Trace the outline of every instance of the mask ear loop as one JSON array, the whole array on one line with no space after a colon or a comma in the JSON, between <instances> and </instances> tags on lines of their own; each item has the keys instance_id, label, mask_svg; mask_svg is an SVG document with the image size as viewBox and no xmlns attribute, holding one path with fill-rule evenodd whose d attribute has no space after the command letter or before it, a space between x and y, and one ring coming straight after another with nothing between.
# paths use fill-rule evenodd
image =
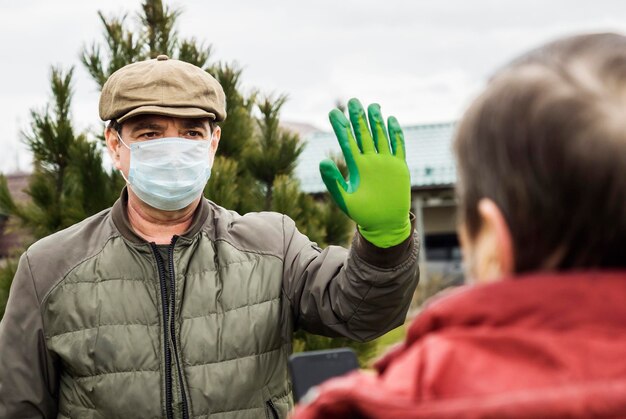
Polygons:
<instances>
[{"instance_id":1,"label":"mask ear loop","mask_svg":"<svg viewBox=\"0 0 626 419\"><path fill-rule=\"evenodd\" d=\"M124 142L119 133L119 132L116 131L116 134L119 140L124 146L130 150L131 148Z\"/></svg>"},{"instance_id":2,"label":"mask ear loop","mask_svg":"<svg viewBox=\"0 0 626 419\"><path fill-rule=\"evenodd\" d=\"M119 140L124 146L130 150L132 149L122 140L122 139L119 133L119 132L116 131L116 134ZM126 177L121 169L119 171L124 180L126 181L127 185L130 185L130 183L128 179Z\"/></svg>"}]
</instances>

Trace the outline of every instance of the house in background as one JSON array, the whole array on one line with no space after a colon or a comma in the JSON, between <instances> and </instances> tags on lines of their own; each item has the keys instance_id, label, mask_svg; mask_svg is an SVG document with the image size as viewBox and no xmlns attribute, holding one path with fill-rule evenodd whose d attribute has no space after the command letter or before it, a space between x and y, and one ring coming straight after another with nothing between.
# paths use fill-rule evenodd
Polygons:
<instances>
[{"instance_id":1,"label":"house in background","mask_svg":"<svg viewBox=\"0 0 626 419\"><path fill-rule=\"evenodd\" d=\"M406 157L411 177L412 212L416 215L418 231L423 244L421 255L422 269L429 278L438 277L447 283L462 283L461 253L456 230L456 216L457 206L454 189L456 178L456 167L452 152L452 141L455 123L445 123L415 125L403 127L405 139ZM301 133L301 138L307 142L298 162L295 173L300 182L302 191L313 194L325 193L326 189L319 172L319 161L332 155L341 156L341 151L334 134L330 132L308 130Z\"/></svg>"}]
</instances>

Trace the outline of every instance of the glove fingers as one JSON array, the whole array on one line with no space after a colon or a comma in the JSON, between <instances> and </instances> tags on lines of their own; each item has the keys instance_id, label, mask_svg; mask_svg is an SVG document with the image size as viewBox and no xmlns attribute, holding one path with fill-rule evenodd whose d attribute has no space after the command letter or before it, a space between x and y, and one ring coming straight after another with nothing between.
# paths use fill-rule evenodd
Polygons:
<instances>
[{"instance_id":1,"label":"glove fingers","mask_svg":"<svg viewBox=\"0 0 626 419\"><path fill-rule=\"evenodd\" d=\"M362 154L353 136L349 121L348 121L343 113L336 108L329 113L329 119L343 153L349 172L350 183L355 187L352 180L358 178L358 171L356 161L356 159Z\"/></svg>"},{"instance_id":2,"label":"glove fingers","mask_svg":"<svg viewBox=\"0 0 626 419\"><path fill-rule=\"evenodd\" d=\"M329 159L325 159L320 162L319 167L322 179L334 201L335 201L341 210L349 216L346 203L346 197L349 187L343 177L343 176L333 161Z\"/></svg>"},{"instance_id":3,"label":"glove fingers","mask_svg":"<svg viewBox=\"0 0 626 419\"><path fill-rule=\"evenodd\" d=\"M372 104L368 106L368 117L373 136L375 146L379 154L391 154L387 133L380 110L380 105L376 104Z\"/></svg>"},{"instance_id":4,"label":"glove fingers","mask_svg":"<svg viewBox=\"0 0 626 419\"><path fill-rule=\"evenodd\" d=\"M376 152L373 140L367 122L367 118L361 103L356 99L354 98L349 100L348 105L348 113L353 127L357 142L363 154L374 153Z\"/></svg>"},{"instance_id":5,"label":"glove fingers","mask_svg":"<svg viewBox=\"0 0 626 419\"><path fill-rule=\"evenodd\" d=\"M401 128L396 118L392 116L388 118L388 124L391 147L394 155L405 160L405 145L403 133Z\"/></svg>"}]
</instances>

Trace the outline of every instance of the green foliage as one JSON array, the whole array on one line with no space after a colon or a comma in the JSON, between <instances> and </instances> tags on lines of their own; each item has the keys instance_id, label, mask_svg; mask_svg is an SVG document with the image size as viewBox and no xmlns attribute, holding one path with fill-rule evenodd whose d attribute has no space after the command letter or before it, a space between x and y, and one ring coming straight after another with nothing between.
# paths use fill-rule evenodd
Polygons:
<instances>
[{"instance_id":1,"label":"green foliage","mask_svg":"<svg viewBox=\"0 0 626 419\"><path fill-rule=\"evenodd\" d=\"M256 98L256 92L246 96L241 90L240 83L241 70L234 65L220 63L210 67L208 71L219 81L225 92L228 116L224 122L220 123L222 132L218 154L222 158L215 162L212 175L204 194L218 204L243 214L249 212L263 209L262 202L263 196L260 183L252 176L244 160L243 152L254 139L256 122L252 114ZM227 161L238 170L228 172L228 178L218 173L215 177L216 171L220 172ZM229 196L227 200L223 200L225 196ZM226 191L231 188L230 192Z\"/></svg>"},{"instance_id":2,"label":"green foliage","mask_svg":"<svg viewBox=\"0 0 626 419\"><path fill-rule=\"evenodd\" d=\"M329 245L346 245L351 239L355 231L355 223L345 215L341 209L332 203L328 202L325 206L325 215L323 219L324 223L323 227L325 234L325 243Z\"/></svg>"},{"instance_id":3,"label":"green foliage","mask_svg":"<svg viewBox=\"0 0 626 419\"><path fill-rule=\"evenodd\" d=\"M17 219L20 227L31 233L33 239L39 239L82 220L92 214L110 206L119 194L119 184L116 180L117 176L106 172L102 165L102 147L96 142L88 139L85 133L76 134L71 122L70 115L73 70L64 71L53 67L50 80L52 95L51 106L46 107L43 111L31 111L31 128L23 133L24 140L32 152L34 171L25 192L31 197L28 203L16 203L9 192L5 178L0 179L0 210Z\"/></svg>"},{"instance_id":4,"label":"green foliage","mask_svg":"<svg viewBox=\"0 0 626 419\"><path fill-rule=\"evenodd\" d=\"M273 197L270 209L273 211L285 214L294 220L294 221L300 219L304 216L304 209L297 205L293 205L299 200L301 193L297 179L284 175L277 175L275 180L272 185L273 193Z\"/></svg>"},{"instance_id":5,"label":"green foliage","mask_svg":"<svg viewBox=\"0 0 626 419\"><path fill-rule=\"evenodd\" d=\"M273 197L270 209L277 212L284 213L294 220L300 232L306 235L313 241L322 246L326 245L325 231L323 227L323 223L325 219L324 206L317 202L310 196L302 192L299 188L299 184L297 180L282 173L276 177L272 187L273 193Z\"/></svg>"},{"instance_id":6,"label":"green foliage","mask_svg":"<svg viewBox=\"0 0 626 419\"><path fill-rule=\"evenodd\" d=\"M17 259L13 258L2 261L2 263L0 266L0 321L4 314L7 302L9 295L9 291L12 281L17 269Z\"/></svg>"},{"instance_id":7,"label":"green foliage","mask_svg":"<svg viewBox=\"0 0 626 419\"><path fill-rule=\"evenodd\" d=\"M192 64L201 68L205 68L208 64L211 51L211 45L207 46L203 43L199 43L195 38L184 40L182 40L179 47L178 55L178 59Z\"/></svg>"},{"instance_id":8,"label":"green foliage","mask_svg":"<svg viewBox=\"0 0 626 419\"><path fill-rule=\"evenodd\" d=\"M394 329L393 329L375 340L378 347L377 355L382 355L389 348L398 343L404 340L407 334L409 323L406 323Z\"/></svg>"},{"instance_id":9,"label":"green foliage","mask_svg":"<svg viewBox=\"0 0 626 419\"><path fill-rule=\"evenodd\" d=\"M175 26L176 20L180 14L180 11L171 9L164 5L162 1L146 0L142 6L143 12L140 16L145 42L148 52L150 58L155 58L161 54L165 54L169 56L174 56L174 52L177 44L177 35L175 31Z\"/></svg>"},{"instance_id":10,"label":"green foliage","mask_svg":"<svg viewBox=\"0 0 626 419\"><path fill-rule=\"evenodd\" d=\"M18 229L24 232L25 246L30 241L44 237L80 221L89 216L110 206L118 196L121 185L118 175L106 172L102 164L102 144L89 138L86 133L76 133L71 122L70 111L71 106L73 69L66 71L53 67L50 78L52 99L47 107L42 110L32 111L30 128L23 133L23 138L33 155L33 173L30 177L26 192L31 199L27 202L16 202L9 191L6 178L0 175L0 212L9 216ZM17 255L4 261L0 271L0 316L3 315L11 282L17 266Z\"/></svg>"},{"instance_id":11,"label":"green foliage","mask_svg":"<svg viewBox=\"0 0 626 419\"><path fill-rule=\"evenodd\" d=\"M222 63L214 66L209 71L220 83L224 90L226 98L228 116L226 120L221 123L222 133L219 150L219 155L231 158L240 158L244 149L253 137L256 123L252 113L256 99L256 92L246 96L241 92L240 79L242 70L233 65L227 65Z\"/></svg>"},{"instance_id":12,"label":"green foliage","mask_svg":"<svg viewBox=\"0 0 626 419\"><path fill-rule=\"evenodd\" d=\"M18 209L9 190L6 178L4 175L0 174L0 213L3 216L7 216L16 212Z\"/></svg>"},{"instance_id":13,"label":"green foliage","mask_svg":"<svg viewBox=\"0 0 626 419\"><path fill-rule=\"evenodd\" d=\"M294 341L293 346L294 352L310 351L335 348L348 347L352 348L356 352L360 367L367 367L374 356L378 354L378 346L376 341L366 342L358 342L342 337L337 337L331 338L307 333L300 330L294 334Z\"/></svg>"},{"instance_id":14,"label":"green foliage","mask_svg":"<svg viewBox=\"0 0 626 419\"><path fill-rule=\"evenodd\" d=\"M298 134L282 129L279 125L279 117L280 111L286 100L286 96L281 96L275 100L267 96L258 106L261 116L258 121L259 134L246 150L244 156L248 169L254 178L258 180L264 187L265 197L264 209L269 210L272 206L273 185L276 178L281 175L291 176L296 166L297 160L303 149Z\"/></svg>"},{"instance_id":15,"label":"green foliage","mask_svg":"<svg viewBox=\"0 0 626 419\"><path fill-rule=\"evenodd\" d=\"M127 29L126 16L106 18L102 12L97 12L104 27L104 34L106 50L103 52L100 45L94 42L90 47L84 47L80 59L92 77L101 88L112 73L129 63L145 59L147 54L144 51L144 44L140 36Z\"/></svg>"},{"instance_id":16,"label":"green foliage","mask_svg":"<svg viewBox=\"0 0 626 419\"><path fill-rule=\"evenodd\" d=\"M101 88L112 73L128 64L150 58L154 58L161 54L189 62L202 68L206 68L210 55L211 48L193 39L179 40L175 29L180 10L170 8L163 4L162 0L146 0L142 5L142 11L135 22L128 22L127 15L106 17L102 12L98 12L103 28L104 45L94 42L88 47L83 47L81 54L81 61L97 84Z\"/></svg>"},{"instance_id":17,"label":"green foliage","mask_svg":"<svg viewBox=\"0 0 626 419\"><path fill-rule=\"evenodd\" d=\"M238 181L239 166L237 160L221 156L216 156L211 173L211 178L205 189L205 195L211 197L212 200L229 209L238 208L241 203L241 191L242 187Z\"/></svg>"}]
</instances>

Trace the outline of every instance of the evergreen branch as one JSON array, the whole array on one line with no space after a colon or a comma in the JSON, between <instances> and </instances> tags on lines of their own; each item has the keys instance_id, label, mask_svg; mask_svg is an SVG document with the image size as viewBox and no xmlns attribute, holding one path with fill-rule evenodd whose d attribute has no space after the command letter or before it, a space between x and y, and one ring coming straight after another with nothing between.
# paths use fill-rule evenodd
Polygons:
<instances>
[{"instance_id":1,"label":"evergreen branch","mask_svg":"<svg viewBox=\"0 0 626 419\"><path fill-rule=\"evenodd\" d=\"M74 70L72 66L66 73L59 67L53 67L52 70L51 80L52 92L56 106L54 111L56 116L58 125L68 125L71 100L73 94L71 86L71 82Z\"/></svg>"},{"instance_id":2,"label":"evergreen branch","mask_svg":"<svg viewBox=\"0 0 626 419\"><path fill-rule=\"evenodd\" d=\"M0 174L0 215L10 216L11 215L16 215L18 209L16 204L12 196L8 187L7 179L4 175Z\"/></svg>"},{"instance_id":3,"label":"evergreen branch","mask_svg":"<svg viewBox=\"0 0 626 419\"><path fill-rule=\"evenodd\" d=\"M81 61L92 77L96 82L101 89L106 81L108 77L104 72L100 49L100 47L94 42L89 49L84 46L80 57Z\"/></svg>"},{"instance_id":4,"label":"evergreen branch","mask_svg":"<svg viewBox=\"0 0 626 419\"><path fill-rule=\"evenodd\" d=\"M178 59L192 64L204 69L208 64L212 49L211 45L207 46L198 43L195 38L183 40L180 44L178 52Z\"/></svg>"},{"instance_id":5,"label":"evergreen branch","mask_svg":"<svg viewBox=\"0 0 626 419\"><path fill-rule=\"evenodd\" d=\"M180 15L181 11L178 9L172 9L163 5L162 0L146 0L142 5L143 14L139 16L146 35L148 50L148 54L151 59L161 54L172 56L176 46L177 34L175 27L177 19Z\"/></svg>"}]
</instances>

